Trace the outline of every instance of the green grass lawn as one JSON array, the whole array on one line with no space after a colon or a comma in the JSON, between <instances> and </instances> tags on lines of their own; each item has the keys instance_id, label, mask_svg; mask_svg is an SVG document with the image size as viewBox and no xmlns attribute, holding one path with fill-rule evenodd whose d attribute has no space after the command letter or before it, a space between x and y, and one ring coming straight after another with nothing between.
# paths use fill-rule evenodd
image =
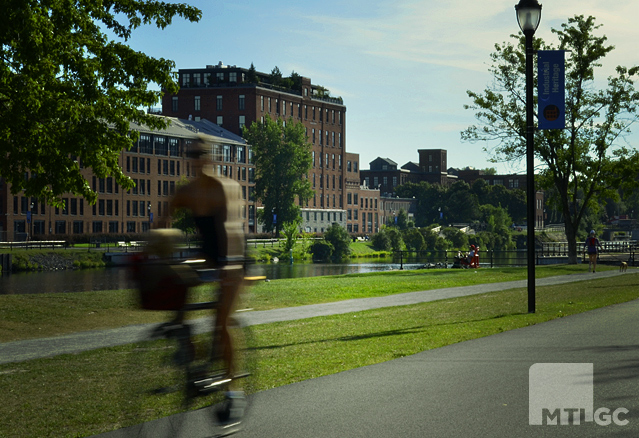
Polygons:
<instances>
[{"instance_id":1,"label":"green grass lawn","mask_svg":"<svg viewBox=\"0 0 639 438\"><path fill-rule=\"evenodd\" d=\"M398 293L515 280L527 279L526 268L495 268L493 269L465 270L450 269L380 272L376 273L278 280L267 282L259 282L247 289L240 307L261 310L329 302L351 299L391 295ZM167 312L150 312L137 309L134 292L130 290L104 291L56 294L0 295L0 342L59 335L82 331L119 327L127 325L168 320ZM587 267L580 265L556 265L536 268L537 278L587 271ZM210 289L201 287L193 292L192 301L206 300L210 295ZM613 269L602 265L601 269ZM201 312L191 316L202 316Z\"/></svg>"},{"instance_id":2,"label":"green grass lawn","mask_svg":"<svg viewBox=\"0 0 639 438\"><path fill-rule=\"evenodd\" d=\"M258 371L250 383L251 391L258 391L409 355L414 353L527 326L613 304L639 298L639 275L630 273L609 278L537 288L537 313L527 314L527 290L523 288L419 304L257 326L252 329L253 336L247 349ZM127 397L139 374L140 366L159 360L151 356L140 362L129 345L0 366L0 386L3 390L3 402L0 406L0 436L37 437L72 437L87 436L120 427L134 421L146 421L178 410L175 397L156 396L144 404L131 403ZM351 276L333 278L333 289L348 287ZM403 274L395 273L385 279L387 289L395 280L403 284ZM380 280L382 276L369 274L361 276ZM560 267L546 271L554 273L561 272ZM459 282L467 281L463 272Z\"/></svg>"}]
</instances>

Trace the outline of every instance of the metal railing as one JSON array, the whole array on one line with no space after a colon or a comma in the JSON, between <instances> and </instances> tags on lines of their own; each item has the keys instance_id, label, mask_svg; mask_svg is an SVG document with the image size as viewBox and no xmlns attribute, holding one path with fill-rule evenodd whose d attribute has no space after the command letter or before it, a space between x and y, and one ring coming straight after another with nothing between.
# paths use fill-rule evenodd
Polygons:
<instances>
[{"instance_id":1,"label":"metal railing","mask_svg":"<svg viewBox=\"0 0 639 438\"><path fill-rule=\"evenodd\" d=\"M394 262L400 264L400 269L403 269L404 264L422 264L424 268L443 267L447 268L456 267L455 259L460 252L456 250L425 250L421 251L400 251L392 253ZM489 250L479 251L479 267L520 267L527 266L527 250L522 248L517 250ZM636 255L639 245L635 242L606 242L607 246L602 243L603 250L599 254L598 258L601 263L617 263L623 261L627 262L630 266L636 266ZM568 262L568 246L566 242L561 244L549 245L535 250L536 265ZM577 256L584 263L588 263L588 255L577 245Z\"/></svg>"}]
</instances>

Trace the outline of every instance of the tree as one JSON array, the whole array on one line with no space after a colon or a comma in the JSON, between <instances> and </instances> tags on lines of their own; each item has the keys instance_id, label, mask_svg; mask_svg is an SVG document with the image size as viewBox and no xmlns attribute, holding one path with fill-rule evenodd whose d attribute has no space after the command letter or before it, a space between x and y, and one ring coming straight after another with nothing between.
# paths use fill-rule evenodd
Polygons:
<instances>
[{"instance_id":1,"label":"tree","mask_svg":"<svg viewBox=\"0 0 639 438\"><path fill-rule=\"evenodd\" d=\"M154 83L168 92L178 92L174 76L175 65L173 61L153 58L134 50L125 43L140 25L153 23L163 30L176 15L197 22L201 16L199 9L183 4L174 4L150 0L112 0L108 2L79 2L11 0L3 3L3 24L0 30L0 169L0 176L10 183L12 193L25 192L25 196L32 197L60 206L62 193L74 193L94 203L97 196L80 172L80 164L92 169L94 175L100 178L113 175L117 183L126 189L133 187L132 180L124 175L118 163L121 151L130 148L138 137L138 133L130 130L129 121L160 130L167 125L161 118L143 113L139 108L155 105L163 92L148 88ZM112 33L117 40L110 40L106 32Z\"/></svg>"},{"instance_id":2,"label":"tree","mask_svg":"<svg viewBox=\"0 0 639 438\"><path fill-rule=\"evenodd\" d=\"M305 177L312 164L311 146L307 141L304 127L301 122L295 123L290 120L285 124L281 117L274 121L267 115L264 122L254 122L249 128L244 130L244 137L253 150L256 171L255 180L255 196L264 206L263 222L267 231L274 231L278 236L282 224L296 221L300 215L300 210L295 201L297 196L303 203L313 195L310 183Z\"/></svg>"},{"instance_id":3,"label":"tree","mask_svg":"<svg viewBox=\"0 0 639 438\"><path fill-rule=\"evenodd\" d=\"M478 218L478 214L479 204L477 196L470 190L470 186L464 181L458 181L451 186L447 192L447 199L444 205L444 210L449 222L470 222Z\"/></svg>"},{"instance_id":4,"label":"tree","mask_svg":"<svg viewBox=\"0 0 639 438\"><path fill-rule=\"evenodd\" d=\"M351 252L350 245L351 238L347 230L343 227L336 223L333 223L324 234L324 239L333 246L332 259L335 261L339 261L349 256Z\"/></svg>"},{"instance_id":5,"label":"tree","mask_svg":"<svg viewBox=\"0 0 639 438\"><path fill-rule=\"evenodd\" d=\"M452 227L448 227L442 230L446 240L450 242L453 248L459 249L463 249L468 247L468 236L463 232L457 228Z\"/></svg>"},{"instance_id":6,"label":"tree","mask_svg":"<svg viewBox=\"0 0 639 438\"><path fill-rule=\"evenodd\" d=\"M283 252L286 253L293 249L297 242L297 240L300 234L299 227L301 221L298 216L298 220L292 222L288 222L283 225L283 229L285 237Z\"/></svg>"},{"instance_id":7,"label":"tree","mask_svg":"<svg viewBox=\"0 0 639 438\"><path fill-rule=\"evenodd\" d=\"M246 77L246 81L249 83L258 83L259 79L257 75L256 69L253 63L251 63L251 64Z\"/></svg>"},{"instance_id":8,"label":"tree","mask_svg":"<svg viewBox=\"0 0 639 438\"><path fill-rule=\"evenodd\" d=\"M388 231L387 227L383 225L378 233L374 234L371 239L372 245L375 250L380 251L391 251L391 242Z\"/></svg>"},{"instance_id":9,"label":"tree","mask_svg":"<svg viewBox=\"0 0 639 438\"><path fill-rule=\"evenodd\" d=\"M603 58L614 48L606 44L606 37L594 35L600 26L595 25L595 17L575 16L562 25L560 30L552 29L559 41L558 50L567 50L566 71L566 130L541 130L535 132L535 157L544 165L536 179L540 188L555 188L556 203L563 215L571 263L577 263L577 247L576 238L582 218L587 210L599 208L599 202L607 198L615 199L617 187L635 188L639 152L619 144L638 117L636 112L639 96L632 83L639 71L639 67L627 68L618 66L615 74L609 77L605 87L598 89L595 80L595 67L599 67ZM494 78L494 86L481 93L467 92L473 103L464 107L474 111L482 126L471 126L462 132L462 139L470 141L496 141L497 145L492 151L494 161L510 161L524 158L526 150L525 99L525 53L524 38L520 33L517 45L505 43L495 45L490 71ZM537 38L534 42L535 49L554 49Z\"/></svg>"},{"instance_id":10,"label":"tree","mask_svg":"<svg viewBox=\"0 0 639 438\"><path fill-rule=\"evenodd\" d=\"M282 74L280 70L276 65L272 70L270 76L271 83L274 85L280 85L282 81Z\"/></svg>"},{"instance_id":11,"label":"tree","mask_svg":"<svg viewBox=\"0 0 639 438\"><path fill-rule=\"evenodd\" d=\"M334 249L331 243L325 240L318 240L312 244L309 250L312 255L313 261L323 262L327 262L331 259Z\"/></svg>"},{"instance_id":12,"label":"tree","mask_svg":"<svg viewBox=\"0 0 639 438\"><path fill-rule=\"evenodd\" d=\"M441 209L446 205L446 189L438 184L430 184L424 180L418 183L409 182L399 186L396 189L396 193L399 197L406 198L415 198L417 202L417 210L415 216L415 225L420 227L429 225L440 220L440 215Z\"/></svg>"},{"instance_id":13,"label":"tree","mask_svg":"<svg viewBox=\"0 0 639 438\"><path fill-rule=\"evenodd\" d=\"M418 228L408 228L403 233L403 239L405 243L408 250L415 251L420 251L426 249L426 245L424 237Z\"/></svg>"}]
</instances>

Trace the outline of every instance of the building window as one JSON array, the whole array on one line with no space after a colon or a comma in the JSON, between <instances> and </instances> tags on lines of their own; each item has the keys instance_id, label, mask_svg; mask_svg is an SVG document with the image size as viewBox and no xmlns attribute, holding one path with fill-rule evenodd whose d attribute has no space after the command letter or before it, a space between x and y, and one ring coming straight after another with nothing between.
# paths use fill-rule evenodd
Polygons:
<instances>
[{"instance_id":1,"label":"building window","mask_svg":"<svg viewBox=\"0 0 639 438\"><path fill-rule=\"evenodd\" d=\"M193 76L193 85L198 87L201 86L201 74L199 73L194 73Z\"/></svg>"},{"instance_id":2,"label":"building window","mask_svg":"<svg viewBox=\"0 0 639 438\"><path fill-rule=\"evenodd\" d=\"M232 82L237 82L237 72L230 72L229 75L229 81Z\"/></svg>"},{"instance_id":3,"label":"building window","mask_svg":"<svg viewBox=\"0 0 639 438\"><path fill-rule=\"evenodd\" d=\"M223 116L217 116L216 118L216 122L218 126L222 126L223 124Z\"/></svg>"},{"instance_id":4,"label":"building window","mask_svg":"<svg viewBox=\"0 0 639 438\"><path fill-rule=\"evenodd\" d=\"M151 137L150 136L145 134L141 134L139 140L139 151L140 153L149 154L153 154L153 145L151 141ZM177 111L177 107L175 110Z\"/></svg>"},{"instance_id":5,"label":"building window","mask_svg":"<svg viewBox=\"0 0 639 438\"><path fill-rule=\"evenodd\" d=\"M201 101L200 96L195 96L194 99L194 111L200 111L201 107Z\"/></svg>"},{"instance_id":6,"label":"building window","mask_svg":"<svg viewBox=\"0 0 639 438\"><path fill-rule=\"evenodd\" d=\"M246 122L246 117L242 115L243 116L239 116L239 124L240 132L244 129Z\"/></svg>"},{"instance_id":7,"label":"building window","mask_svg":"<svg viewBox=\"0 0 639 438\"><path fill-rule=\"evenodd\" d=\"M159 137L155 137L155 155L159 155L166 156L168 155L168 147L164 137L157 136Z\"/></svg>"},{"instance_id":8,"label":"building window","mask_svg":"<svg viewBox=\"0 0 639 438\"><path fill-rule=\"evenodd\" d=\"M177 112L178 110L178 98L177 96L173 96L172 99L172 110L173 112Z\"/></svg>"},{"instance_id":9,"label":"building window","mask_svg":"<svg viewBox=\"0 0 639 438\"><path fill-rule=\"evenodd\" d=\"M170 138L169 141L169 148L168 146L169 151L168 151L170 156L175 157L179 156L179 143L178 139L174 138ZM140 173L144 173L142 169L143 165L142 164L140 171Z\"/></svg>"},{"instance_id":10,"label":"building window","mask_svg":"<svg viewBox=\"0 0 639 438\"><path fill-rule=\"evenodd\" d=\"M93 233L102 233L102 221L94 221L92 224L92 229Z\"/></svg>"},{"instance_id":11,"label":"building window","mask_svg":"<svg viewBox=\"0 0 639 438\"><path fill-rule=\"evenodd\" d=\"M241 111L245 110L245 95L239 95L238 109Z\"/></svg>"},{"instance_id":12,"label":"building window","mask_svg":"<svg viewBox=\"0 0 639 438\"><path fill-rule=\"evenodd\" d=\"M190 85L190 74L188 73L183 73L182 78L182 86L187 87Z\"/></svg>"},{"instance_id":13,"label":"building window","mask_svg":"<svg viewBox=\"0 0 639 438\"><path fill-rule=\"evenodd\" d=\"M223 96L221 95L217 95L216 100L216 110L220 111L223 110Z\"/></svg>"}]
</instances>

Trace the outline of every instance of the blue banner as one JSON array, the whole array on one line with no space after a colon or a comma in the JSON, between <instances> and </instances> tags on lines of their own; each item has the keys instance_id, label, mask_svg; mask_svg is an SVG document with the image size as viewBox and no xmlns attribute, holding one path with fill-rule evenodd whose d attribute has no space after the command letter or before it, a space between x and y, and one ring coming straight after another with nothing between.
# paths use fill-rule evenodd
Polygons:
<instances>
[{"instance_id":1,"label":"blue banner","mask_svg":"<svg viewBox=\"0 0 639 438\"><path fill-rule=\"evenodd\" d=\"M538 129L565 129L565 59L564 55L565 51L538 51Z\"/></svg>"}]
</instances>

